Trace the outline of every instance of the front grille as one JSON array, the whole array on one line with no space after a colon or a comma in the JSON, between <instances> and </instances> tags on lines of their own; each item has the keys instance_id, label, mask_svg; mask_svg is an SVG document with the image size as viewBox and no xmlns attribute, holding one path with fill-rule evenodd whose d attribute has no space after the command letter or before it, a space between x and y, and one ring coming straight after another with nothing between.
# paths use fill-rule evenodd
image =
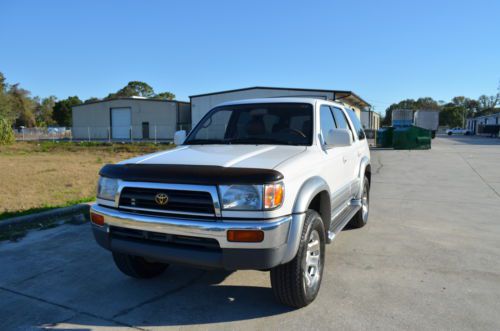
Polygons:
<instances>
[{"instance_id":1,"label":"front grille","mask_svg":"<svg viewBox=\"0 0 500 331\"><path fill-rule=\"evenodd\" d=\"M129 187L126 187L121 191L119 203L119 208L138 210L142 210L150 212L154 212L178 214L188 214L204 216L215 216L215 212L212 197L209 192L195 191L172 190L166 189L156 189ZM158 204L155 199L157 195L162 193L168 195L168 201L165 205Z\"/></svg>"},{"instance_id":2,"label":"front grille","mask_svg":"<svg viewBox=\"0 0 500 331\"><path fill-rule=\"evenodd\" d=\"M124 228L116 227L111 227L110 230L111 238L116 238L140 242L146 242L159 244L173 246L180 246L213 250L219 250L220 246L217 240L209 238L205 238L195 237L176 235L147 231Z\"/></svg>"}]
</instances>

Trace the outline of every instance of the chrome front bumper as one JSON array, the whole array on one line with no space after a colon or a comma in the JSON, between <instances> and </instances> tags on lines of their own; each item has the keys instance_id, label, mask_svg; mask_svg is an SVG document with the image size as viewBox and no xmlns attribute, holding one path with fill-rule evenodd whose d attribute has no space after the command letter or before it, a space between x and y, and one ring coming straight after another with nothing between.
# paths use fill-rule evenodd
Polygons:
<instances>
[{"instance_id":1,"label":"chrome front bumper","mask_svg":"<svg viewBox=\"0 0 500 331\"><path fill-rule=\"evenodd\" d=\"M110 226L177 235L215 239L219 244L222 249L227 248L261 249L276 248L289 243L290 228L292 223L302 223L303 216L299 215L290 215L275 219L267 220L244 221L238 220L219 220L213 221L185 219L165 217L159 217L129 213L106 207L95 204L91 206L91 212L103 216L105 225L101 227L92 225L99 230L109 232ZM264 238L262 242L256 243L251 243L231 242L227 240L227 230L238 230L236 229L261 230L264 232Z\"/></svg>"},{"instance_id":2,"label":"chrome front bumper","mask_svg":"<svg viewBox=\"0 0 500 331\"><path fill-rule=\"evenodd\" d=\"M178 263L210 268L223 268L228 270L247 269L268 269L288 262L295 257L300 241L300 237L305 217L304 213L290 215L275 219L246 221L225 219L212 221L202 220L159 217L129 213L95 204L91 206L91 212L103 216L105 225L101 226L91 223L95 239L103 247L114 252L146 257L153 260L168 263ZM182 236L214 239L219 243L220 249L208 250L177 246L168 244L160 245L150 242L127 240L116 238L111 235L110 227L117 227ZM263 242L253 243L231 242L227 240L227 231L236 229L259 230L264 232Z\"/></svg>"}]
</instances>

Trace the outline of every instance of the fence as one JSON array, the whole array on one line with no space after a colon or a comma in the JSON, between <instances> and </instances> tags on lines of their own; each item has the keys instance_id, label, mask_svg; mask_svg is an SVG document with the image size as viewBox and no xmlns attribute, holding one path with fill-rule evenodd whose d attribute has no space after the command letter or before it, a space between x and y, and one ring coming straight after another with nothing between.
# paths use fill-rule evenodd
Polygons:
<instances>
[{"instance_id":1,"label":"fence","mask_svg":"<svg viewBox=\"0 0 500 331\"><path fill-rule=\"evenodd\" d=\"M157 125L141 124L143 125L123 126L85 126L65 127L33 128L18 128L14 129L15 140L22 141L52 140L87 141L102 141L139 142L143 141L166 142L172 141L176 130L184 130L189 131L192 127L187 124L178 124L176 128L174 125Z\"/></svg>"}]
</instances>

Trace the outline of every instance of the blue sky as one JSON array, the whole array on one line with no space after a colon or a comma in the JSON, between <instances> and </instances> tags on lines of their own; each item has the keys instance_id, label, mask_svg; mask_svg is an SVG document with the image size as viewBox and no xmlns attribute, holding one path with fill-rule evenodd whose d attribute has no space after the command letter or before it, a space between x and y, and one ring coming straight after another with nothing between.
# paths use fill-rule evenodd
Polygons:
<instances>
[{"instance_id":1,"label":"blue sky","mask_svg":"<svg viewBox=\"0 0 500 331\"><path fill-rule=\"evenodd\" d=\"M429 96L439 100L448 100L457 94L476 98L482 94L495 94L500 78L500 1L383 1L110 1L20 1L0 0L0 69L11 83L19 82L25 88L42 97L54 95L61 99L73 94L85 99L93 96L102 97L122 87L131 79L148 82L158 92L169 90L181 100L187 100L189 95L258 85L352 90L373 104L382 113L389 104L407 98Z\"/></svg>"}]
</instances>

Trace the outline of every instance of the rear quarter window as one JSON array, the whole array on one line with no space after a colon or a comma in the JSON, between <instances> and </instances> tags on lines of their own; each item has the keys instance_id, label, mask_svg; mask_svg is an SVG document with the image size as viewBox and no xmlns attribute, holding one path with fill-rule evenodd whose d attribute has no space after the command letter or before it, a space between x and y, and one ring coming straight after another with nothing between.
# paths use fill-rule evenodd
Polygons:
<instances>
[{"instance_id":1,"label":"rear quarter window","mask_svg":"<svg viewBox=\"0 0 500 331\"><path fill-rule=\"evenodd\" d=\"M361 124L356 114L352 109L346 108L346 111L354 127L354 129L357 135L359 140L361 140L365 139L366 136L363 129Z\"/></svg>"}]
</instances>

